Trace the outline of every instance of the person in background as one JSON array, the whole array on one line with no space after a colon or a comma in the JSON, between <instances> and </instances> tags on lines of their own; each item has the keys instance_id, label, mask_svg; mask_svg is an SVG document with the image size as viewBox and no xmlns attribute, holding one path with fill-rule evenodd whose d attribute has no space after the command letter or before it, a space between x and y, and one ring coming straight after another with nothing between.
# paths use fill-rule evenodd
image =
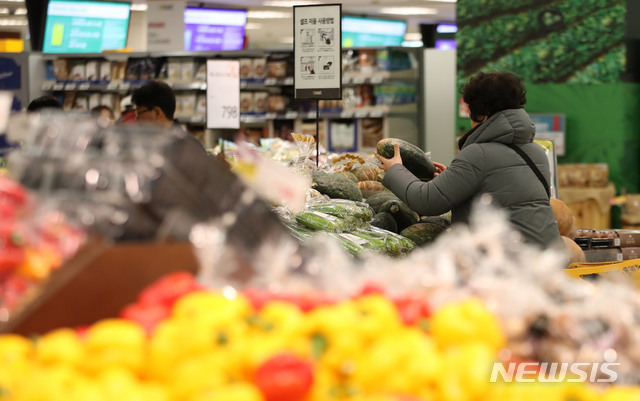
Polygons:
<instances>
[{"instance_id":1,"label":"person in background","mask_svg":"<svg viewBox=\"0 0 640 401\"><path fill-rule=\"evenodd\" d=\"M91 109L91 114L99 120L104 123L105 126L111 126L115 124L115 116L113 110L109 107L105 105L98 105Z\"/></svg>"},{"instance_id":2,"label":"person in background","mask_svg":"<svg viewBox=\"0 0 640 401\"><path fill-rule=\"evenodd\" d=\"M398 144L394 148L394 157L387 159L376 153L380 168L386 172L382 183L415 211L426 216L439 215L451 210L453 223L468 223L474 201L484 194L490 195L494 204L506 210L513 227L522 234L524 241L542 248L562 246L559 230L549 199L550 166L543 148L534 142L535 128L523 106L526 102L526 93L524 85L518 77L508 72L477 73L460 89L463 99L469 106L472 129L464 134L458 141L459 153L453 160L448 168L437 163L438 174L430 181L422 182L403 166Z\"/></svg>"},{"instance_id":3,"label":"person in background","mask_svg":"<svg viewBox=\"0 0 640 401\"><path fill-rule=\"evenodd\" d=\"M189 138L198 143L201 149L206 152L202 142L189 133L184 130L178 122L174 119L174 115L176 107L176 99L172 88L167 84L161 81L155 80L150 80L142 86L136 89L132 94L131 99L135 109L137 121L142 124L149 124L158 126L164 128L172 128L184 132Z\"/></svg>"},{"instance_id":4,"label":"person in background","mask_svg":"<svg viewBox=\"0 0 640 401\"><path fill-rule=\"evenodd\" d=\"M165 127L180 126L174 119L174 115L176 107L176 100L175 95L171 87L162 81L151 80L133 92L131 100L134 105L138 123L153 124Z\"/></svg>"},{"instance_id":5,"label":"person in background","mask_svg":"<svg viewBox=\"0 0 640 401\"><path fill-rule=\"evenodd\" d=\"M59 100L55 97L50 95L45 95L32 100L27 107L27 112L35 112L40 111L44 109L63 109L63 107Z\"/></svg>"},{"instance_id":6,"label":"person in background","mask_svg":"<svg viewBox=\"0 0 640 401\"><path fill-rule=\"evenodd\" d=\"M117 123L119 125L136 123L137 119L137 115L136 114L135 109L131 100L131 95L127 95L121 100L120 105L120 117Z\"/></svg>"}]
</instances>

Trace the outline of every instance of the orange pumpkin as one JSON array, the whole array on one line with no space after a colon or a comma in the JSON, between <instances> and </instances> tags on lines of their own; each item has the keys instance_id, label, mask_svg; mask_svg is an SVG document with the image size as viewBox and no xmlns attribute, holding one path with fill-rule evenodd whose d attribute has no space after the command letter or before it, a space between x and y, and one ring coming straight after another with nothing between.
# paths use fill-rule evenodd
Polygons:
<instances>
[{"instance_id":1,"label":"orange pumpkin","mask_svg":"<svg viewBox=\"0 0 640 401\"><path fill-rule=\"evenodd\" d=\"M550 198L550 203L553 209L554 214L559 227L560 235L573 239L577 236L577 223L575 217L572 212L570 208L562 201L558 199Z\"/></svg>"},{"instance_id":2,"label":"orange pumpkin","mask_svg":"<svg viewBox=\"0 0 640 401\"><path fill-rule=\"evenodd\" d=\"M563 236L562 237L564 243L568 259L568 264L575 263L585 263L586 259L584 252L580 247L573 239Z\"/></svg>"}]
</instances>

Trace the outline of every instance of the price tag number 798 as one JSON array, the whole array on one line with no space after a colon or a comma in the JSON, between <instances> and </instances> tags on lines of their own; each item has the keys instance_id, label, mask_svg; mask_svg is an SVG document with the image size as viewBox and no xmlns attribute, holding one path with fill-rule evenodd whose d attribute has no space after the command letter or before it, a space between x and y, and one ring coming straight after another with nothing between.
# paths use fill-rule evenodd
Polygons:
<instances>
[{"instance_id":1,"label":"price tag number 798","mask_svg":"<svg viewBox=\"0 0 640 401\"><path fill-rule=\"evenodd\" d=\"M238 116L238 107L236 106L222 106L222 118L227 119L237 118Z\"/></svg>"}]
</instances>

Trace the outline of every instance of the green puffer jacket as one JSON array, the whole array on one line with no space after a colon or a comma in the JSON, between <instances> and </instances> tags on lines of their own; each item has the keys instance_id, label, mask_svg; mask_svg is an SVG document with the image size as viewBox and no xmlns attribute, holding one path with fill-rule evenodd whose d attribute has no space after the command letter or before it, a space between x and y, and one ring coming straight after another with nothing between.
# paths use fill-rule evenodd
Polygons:
<instances>
[{"instance_id":1,"label":"green puffer jacket","mask_svg":"<svg viewBox=\"0 0 640 401\"><path fill-rule=\"evenodd\" d=\"M511 223L523 236L526 242L545 248L561 241L557 224L544 187L523 158L505 144L513 143L521 148L534 162L549 183L550 175L549 163L543 149L533 141L536 129L524 109L510 109L495 114L479 126L466 140L460 152L445 171L429 182L420 181L402 165L394 165L385 174L383 184L420 215L433 216L452 210L452 222L468 222L473 203L481 194L491 194L494 204L508 210Z\"/></svg>"}]
</instances>

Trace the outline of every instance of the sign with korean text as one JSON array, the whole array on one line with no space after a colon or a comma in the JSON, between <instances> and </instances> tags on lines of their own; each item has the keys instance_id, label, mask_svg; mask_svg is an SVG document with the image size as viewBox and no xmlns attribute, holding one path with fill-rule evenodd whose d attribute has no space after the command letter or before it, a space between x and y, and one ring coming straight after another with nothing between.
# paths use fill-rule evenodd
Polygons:
<instances>
[{"instance_id":1,"label":"sign with korean text","mask_svg":"<svg viewBox=\"0 0 640 401\"><path fill-rule=\"evenodd\" d=\"M294 6L294 90L296 99L342 99L342 83L341 52L342 48L341 15L341 4L327 4L325 5L303 6Z\"/></svg>"},{"instance_id":2,"label":"sign with korean text","mask_svg":"<svg viewBox=\"0 0 640 401\"><path fill-rule=\"evenodd\" d=\"M186 2L180 1L149 1L147 4L147 51L185 51L185 46L184 35L185 29L184 18L185 6Z\"/></svg>"},{"instance_id":3,"label":"sign with korean text","mask_svg":"<svg viewBox=\"0 0 640 401\"><path fill-rule=\"evenodd\" d=\"M211 129L218 128L225 128L236 129L240 127L240 79L239 74L240 64L238 60L207 60L207 89L206 94L207 128Z\"/></svg>"}]
</instances>

